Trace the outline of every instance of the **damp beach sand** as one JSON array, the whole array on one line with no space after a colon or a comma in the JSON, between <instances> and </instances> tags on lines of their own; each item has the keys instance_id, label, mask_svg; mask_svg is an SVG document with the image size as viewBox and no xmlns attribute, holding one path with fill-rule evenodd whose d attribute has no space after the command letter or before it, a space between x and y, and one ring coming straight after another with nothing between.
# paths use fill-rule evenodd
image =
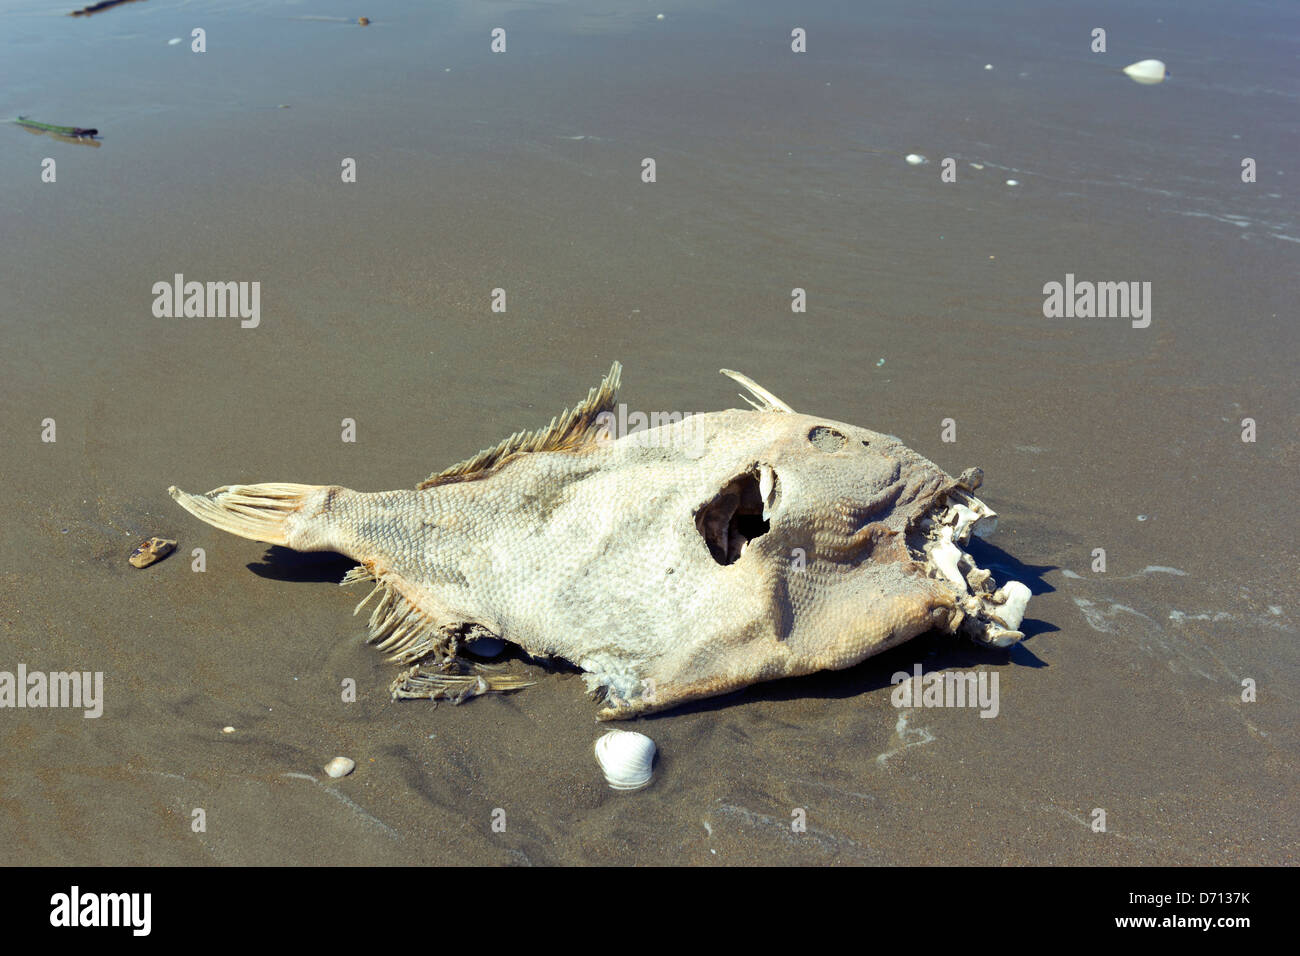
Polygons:
<instances>
[{"instance_id":1,"label":"damp beach sand","mask_svg":"<svg viewBox=\"0 0 1300 956\"><path fill-rule=\"evenodd\" d=\"M1290 516L1299 463L1295 312L1300 210L1293 188L1296 12L1270 5L1139 4L1113 16L1107 55L1090 53L1083 2L1029 21L1013 5L946 2L854 13L839 5L727 4L546 3L359 6L279 3L134 3L76 19L31 0L2 0L0 115L97 128L96 150L0 126L5 274L0 280L0 491L4 496L0 671L102 673L102 709L0 707L0 863L13 864L535 863L1293 864L1297 851L1297 550ZM199 525L168 498L167 485L299 480L374 490L404 487L572 404L618 358L628 410L712 410L741 404L717 368L742 369L799 410L893 434L952 474L980 465L999 533L972 552L980 565L1032 588L1023 645L1002 652L928 634L850 670L767 684L620 725L655 741L653 780L641 791L610 790L592 751L603 731L577 671L521 665L534 686L457 705L387 699L392 669L364 640L344 559L269 548ZM153 286L179 274L192 281L260 283L259 318L155 316ZM1149 326L1122 317L1044 316L1045 284L1149 281ZM997 708L896 706L892 675L996 672ZM127 564L134 547L154 536L179 542L172 554L144 569ZM1165 82L1140 86L1120 70L1150 56L1169 64ZM341 754L356 766L337 779L322 768ZM792 26L807 29L808 53L790 52ZM807 312L791 313L793 288L807 290ZM207 53L191 51L195 25L206 28ZM489 50L496 26L507 30L507 52Z\"/></svg>"}]
</instances>

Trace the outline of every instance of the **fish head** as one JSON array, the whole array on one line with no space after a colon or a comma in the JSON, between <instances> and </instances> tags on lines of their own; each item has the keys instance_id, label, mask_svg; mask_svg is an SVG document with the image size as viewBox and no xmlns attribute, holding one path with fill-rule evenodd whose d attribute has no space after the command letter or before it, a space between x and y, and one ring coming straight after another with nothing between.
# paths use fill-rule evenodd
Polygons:
<instances>
[{"instance_id":1,"label":"fish head","mask_svg":"<svg viewBox=\"0 0 1300 956\"><path fill-rule=\"evenodd\" d=\"M694 512L695 526L719 575L735 574L734 605L741 605L745 591L756 595L771 631L752 640L741 656L726 660L716 644L702 650L687 671L744 674L742 683L850 666L931 629L963 635L1002 648L1015 643L1029 590L997 589L990 573L979 568L965 548L972 536L985 536L996 528L996 513L973 494L984 476L972 468L955 478L894 436L831 419L772 408L721 413L708 444L711 454L730 459L728 470L712 469L713 485Z\"/></svg>"}]
</instances>

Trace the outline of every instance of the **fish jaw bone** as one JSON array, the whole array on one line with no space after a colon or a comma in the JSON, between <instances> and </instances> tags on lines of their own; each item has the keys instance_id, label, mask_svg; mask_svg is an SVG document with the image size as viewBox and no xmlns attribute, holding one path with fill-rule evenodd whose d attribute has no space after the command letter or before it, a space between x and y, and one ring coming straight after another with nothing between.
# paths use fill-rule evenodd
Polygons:
<instances>
[{"instance_id":1,"label":"fish jaw bone","mask_svg":"<svg viewBox=\"0 0 1300 956\"><path fill-rule=\"evenodd\" d=\"M971 493L978 484L965 481L968 472L941 495L930 510L913 528L908 543L929 576L940 581L950 589L955 600L955 609L947 629L964 634L979 643L999 648L1012 647L1025 636L1019 629L1032 592L1027 586L1016 580L997 588L990 571L978 567L973 557L963 549L972 536L987 537L997 526L997 514Z\"/></svg>"}]
</instances>

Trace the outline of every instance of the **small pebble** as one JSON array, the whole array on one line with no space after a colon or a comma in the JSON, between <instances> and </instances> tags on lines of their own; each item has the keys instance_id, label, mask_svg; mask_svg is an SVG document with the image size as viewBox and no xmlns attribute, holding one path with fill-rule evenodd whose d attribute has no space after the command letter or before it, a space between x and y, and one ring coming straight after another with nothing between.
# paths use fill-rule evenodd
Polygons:
<instances>
[{"instance_id":1,"label":"small pebble","mask_svg":"<svg viewBox=\"0 0 1300 956\"><path fill-rule=\"evenodd\" d=\"M905 156L905 161L910 165L921 165L926 163L929 161L922 155L913 153Z\"/></svg>"},{"instance_id":2,"label":"small pebble","mask_svg":"<svg viewBox=\"0 0 1300 956\"><path fill-rule=\"evenodd\" d=\"M235 733L235 729L232 725L223 727L221 732L224 734L231 734Z\"/></svg>"},{"instance_id":3,"label":"small pebble","mask_svg":"<svg viewBox=\"0 0 1300 956\"><path fill-rule=\"evenodd\" d=\"M138 545L129 557L129 563L136 568L144 568L164 558L174 550L177 542L174 540L151 537Z\"/></svg>"},{"instance_id":4,"label":"small pebble","mask_svg":"<svg viewBox=\"0 0 1300 956\"><path fill-rule=\"evenodd\" d=\"M183 42L182 38L177 37L168 40L168 45L177 45Z\"/></svg>"},{"instance_id":5,"label":"small pebble","mask_svg":"<svg viewBox=\"0 0 1300 956\"><path fill-rule=\"evenodd\" d=\"M660 13L656 15L656 20L657 20L661 21L665 19L665 15L662 13Z\"/></svg>"},{"instance_id":6,"label":"small pebble","mask_svg":"<svg viewBox=\"0 0 1300 956\"><path fill-rule=\"evenodd\" d=\"M1019 185L1018 181L1014 179L1006 179L1006 185L1014 187Z\"/></svg>"},{"instance_id":7,"label":"small pebble","mask_svg":"<svg viewBox=\"0 0 1300 956\"><path fill-rule=\"evenodd\" d=\"M369 25L370 21L368 17L362 17L358 18L358 24L364 26Z\"/></svg>"},{"instance_id":8,"label":"small pebble","mask_svg":"<svg viewBox=\"0 0 1300 956\"><path fill-rule=\"evenodd\" d=\"M351 773L355 767L355 761L346 757L335 757L325 765L324 769L328 776L332 778L341 778Z\"/></svg>"}]
</instances>

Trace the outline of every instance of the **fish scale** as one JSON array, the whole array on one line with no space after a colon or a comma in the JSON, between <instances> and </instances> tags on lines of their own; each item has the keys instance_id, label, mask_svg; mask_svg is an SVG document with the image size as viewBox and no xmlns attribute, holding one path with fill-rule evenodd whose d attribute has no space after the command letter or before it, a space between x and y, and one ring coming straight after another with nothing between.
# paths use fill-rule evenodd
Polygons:
<instances>
[{"instance_id":1,"label":"fish scale","mask_svg":"<svg viewBox=\"0 0 1300 956\"><path fill-rule=\"evenodd\" d=\"M335 486L278 483L226 486L200 496L170 488L176 501L200 519L233 534L302 551L335 550L359 562L342 583L371 582L380 598L371 611L369 639L406 667L390 687L395 698L453 698L521 689L527 681L465 657L464 649L487 636L513 642L533 657L565 659L583 670L590 689L605 702L598 718L617 719L657 711L767 680L850 666L933 628L1003 648L1017 641L1028 590L1014 582L999 590L961 546L995 528L996 515L973 494L983 477L975 468L955 479L892 436L821 417L802 415L742 374L723 370L746 389L749 408L701 414L619 436L612 433L621 368L616 362L598 387L545 428L520 432L408 490L366 493Z\"/></svg>"}]
</instances>

